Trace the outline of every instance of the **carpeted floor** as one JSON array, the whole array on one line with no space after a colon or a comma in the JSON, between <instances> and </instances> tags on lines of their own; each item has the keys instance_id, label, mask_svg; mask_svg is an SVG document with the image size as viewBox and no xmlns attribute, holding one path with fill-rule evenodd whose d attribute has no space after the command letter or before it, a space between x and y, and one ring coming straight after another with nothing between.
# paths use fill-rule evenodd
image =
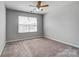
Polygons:
<instances>
[{"instance_id":1,"label":"carpeted floor","mask_svg":"<svg viewBox=\"0 0 79 59\"><path fill-rule=\"evenodd\" d=\"M79 55L79 49L68 45L66 45L62 43L56 42L58 41L51 40L44 38L36 38L38 39L26 40L15 42L7 43L1 56L2 57L78 57Z\"/></svg>"}]
</instances>

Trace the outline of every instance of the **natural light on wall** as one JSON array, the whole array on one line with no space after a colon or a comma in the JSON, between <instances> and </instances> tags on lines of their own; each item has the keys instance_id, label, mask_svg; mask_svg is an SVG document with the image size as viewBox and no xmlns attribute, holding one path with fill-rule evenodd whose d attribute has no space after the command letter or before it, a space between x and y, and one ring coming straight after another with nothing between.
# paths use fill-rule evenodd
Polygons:
<instances>
[{"instance_id":1,"label":"natural light on wall","mask_svg":"<svg viewBox=\"0 0 79 59\"><path fill-rule=\"evenodd\" d=\"M35 17L31 17L19 16L18 19L18 33L22 33L33 32L37 32L37 18Z\"/></svg>"}]
</instances>

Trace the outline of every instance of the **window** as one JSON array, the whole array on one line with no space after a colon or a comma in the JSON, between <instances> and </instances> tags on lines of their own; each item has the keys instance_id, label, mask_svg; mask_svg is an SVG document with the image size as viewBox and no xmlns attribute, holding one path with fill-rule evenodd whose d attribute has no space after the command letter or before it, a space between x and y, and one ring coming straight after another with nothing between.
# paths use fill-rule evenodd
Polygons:
<instances>
[{"instance_id":1,"label":"window","mask_svg":"<svg viewBox=\"0 0 79 59\"><path fill-rule=\"evenodd\" d=\"M35 17L31 17L19 16L18 19L18 32L20 33L33 32L37 32L37 18Z\"/></svg>"}]
</instances>

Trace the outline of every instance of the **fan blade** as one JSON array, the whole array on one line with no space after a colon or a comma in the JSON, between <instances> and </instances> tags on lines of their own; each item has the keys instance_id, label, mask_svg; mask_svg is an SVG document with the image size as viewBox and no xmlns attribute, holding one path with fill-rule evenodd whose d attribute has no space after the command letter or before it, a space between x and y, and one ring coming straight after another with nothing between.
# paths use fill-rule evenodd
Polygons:
<instances>
[{"instance_id":1,"label":"fan blade","mask_svg":"<svg viewBox=\"0 0 79 59\"><path fill-rule=\"evenodd\" d=\"M44 6L39 6L42 7L48 7L48 5L42 5Z\"/></svg>"}]
</instances>

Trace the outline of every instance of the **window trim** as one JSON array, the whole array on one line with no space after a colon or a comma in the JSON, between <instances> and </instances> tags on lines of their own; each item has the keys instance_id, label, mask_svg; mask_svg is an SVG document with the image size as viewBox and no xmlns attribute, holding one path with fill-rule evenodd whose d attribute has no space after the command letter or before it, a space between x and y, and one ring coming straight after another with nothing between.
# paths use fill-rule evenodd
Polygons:
<instances>
[{"instance_id":1,"label":"window trim","mask_svg":"<svg viewBox=\"0 0 79 59\"><path fill-rule=\"evenodd\" d=\"M19 29L19 24L20 26L19 21L19 17L28 17L26 16L18 16L18 32L19 34L24 33L31 33L38 32L38 24L37 20L38 22L37 17L30 17L32 18L36 18L36 22L37 24L36 23L37 27L36 31L29 32L31 31L25 32L20 32ZM30 18L29 15L28 18Z\"/></svg>"}]
</instances>

